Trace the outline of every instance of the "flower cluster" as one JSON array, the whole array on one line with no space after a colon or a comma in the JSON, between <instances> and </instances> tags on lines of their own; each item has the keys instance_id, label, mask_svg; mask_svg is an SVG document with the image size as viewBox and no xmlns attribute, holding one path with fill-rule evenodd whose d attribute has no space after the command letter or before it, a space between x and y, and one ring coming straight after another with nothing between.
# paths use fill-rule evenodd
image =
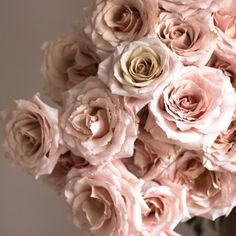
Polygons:
<instances>
[{"instance_id":1,"label":"flower cluster","mask_svg":"<svg viewBox=\"0 0 236 236\"><path fill-rule=\"evenodd\" d=\"M15 166L38 178L42 176L52 188L60 194L70 207L74 222L85 235L108 236L177 236L173 230L178 224L196 216L208 218L213 220L223 215L228 215L236 203L236 33L236 21L235 6L233 0L96 0L91 7L85 9L86 15L84 23L67 35L54 41L48 42L43 45L44 58L41 70L46 83L47 93L60 108L55 109L42 102L37 94L30 100L19 100L2 113L5 126L4 148L7 156Z\"/></svg>"}]
</instances>

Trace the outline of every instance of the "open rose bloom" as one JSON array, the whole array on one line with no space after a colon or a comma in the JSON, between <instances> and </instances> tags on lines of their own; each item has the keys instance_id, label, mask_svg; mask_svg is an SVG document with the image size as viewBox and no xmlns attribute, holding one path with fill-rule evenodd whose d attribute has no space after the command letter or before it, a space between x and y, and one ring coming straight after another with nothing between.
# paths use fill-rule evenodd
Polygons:
<instances>
[{"instance_id":1,"label":"open rose bloom","mask_svg":"<svg viewBox=\"0 0 236 236\"><path fill-rule=\"evenodd\" d=\"M42 178L50 187L56 191L69 207L74 223L84 235L97 236L177 236L175 229L178 224L194 217L201 217L214 220L221 216L227 216L236 205L236 29L236 12L234 0L96 0L91 6L85 9L85 20L69 34L43 44L42 49L44 54L41 71L45 81L46 93L56 105L57 109L47 105L36 94L31 100L18 100L1 114L5 127L5 135L3 145L6 156L14 166L37 178Z\"/></svg>"}]
</instances>

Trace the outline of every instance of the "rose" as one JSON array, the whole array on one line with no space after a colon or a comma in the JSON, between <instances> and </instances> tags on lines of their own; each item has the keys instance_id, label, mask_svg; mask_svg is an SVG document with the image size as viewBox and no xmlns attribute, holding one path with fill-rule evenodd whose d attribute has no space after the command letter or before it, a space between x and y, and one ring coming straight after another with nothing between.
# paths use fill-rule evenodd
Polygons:
<instances>
[{"instance_id":1,"label":"rose","mask_svg":"<svg viewBox=\"0 0 236 236\"><path fill-rule=\"evenodd\" d=\"M79 170L91 168L88 162L83 158L79 156L75 156L71 151L66 151L66 152L62 154L59 158L57 163L52 173L49 175L45 177L45 182L51 187L58 193L61 195L64 195L64 190L66 183L67 174L69 173L72 168L81 169Z\"/></svg>"},{"instance_id":2,"label":"rose","mask_svg":"<svg viewBox=\"0 0 236 236\"><path fill-rule=\"evenodd\" d=\"M223 59L218 55L218 56L214 54L211 58L209 62L208 61L208 66L212 67L217 68L223 71L224 74L230 78L232 86L236 89L236 60L234 65L233 61L231 65L227 60Z\"/></svg>"},{"instance_id":3,"label":"rose","mask_svg":"<svg viewBox=\"0 0 236 236\"><path fill-rule=\"evenodd\" d=\"M209 145L204 146L204 164L208 169L218 171L222 171L222 170L236 173L236 114L235 112L232 121L230 125L227 129L220 133L220 134L216 139L213 144L214 145L207 146Z\"/></svg>"},{"instance_id":4,"label":"rose","mask_svg":"<svg viewBox=\"0 0 236 236\"><path fill-rule=\"evenodd\" d=\"M16 166L37 177L41 175L50 174L53 170L62 151L60 144L60 135L58 127L58 111L48 106L41 101L36 94L30 101L22 100L18 100L8 109L2 112L2 116L5 123L5 135L4 146L6 155L12 162Z\"/></svg>"},{"instance_id":5,"label":"rose","mask_svg":"<svg viewBox=\"0 0 236 236\"><path fill-rule=\"evenodd\" d=\"M91 77L66 93L64 97L64 109L60 117L60 125L62 132L62 137L67 147L75 154L83 157L92 164L96 165L119 158L132 156L133 152L133 145L137 135L137 123L136 118L133 113L125 108L123 98L113 95L105 85L96 77Z\"/></svg>"},{"instance_id":6,"label":"rose","mask_svg":"<svg viewBox=\"0 0 236 236\"><path fill-rule=\"evenodd\" d=\"M152 123L153 127L149 129L154 138L158 139L159 134L157 130L163 130L166 136L174 142L191 149L201 149L203 144L212 144L218 135L229 126L235 109L235 93L228 77L227 77L219 70L208 67L198 68L192 67L187 67L178 74L173 80L157 89L154 94L154 98L150 103L149 107L150 111L148 122Z\"/></svg>"},{"instance_id":7,"label":"rose","mask_svg":"<svg viewBox=\"0 0 236 236\"><path fill-rule=\"evenodd\" d=\"M201 14L205 15L210 13L215 12L220 8L223 2L224 1L218 0L187 0L189 1L183 0L174 0L176 1L168 0L160 0L159 3L160 7L166 11L173 12L177 12L184 16L187 16Z\"/></svg>"},{"instance_id":8,"label":"rose","mask_svg":"<svg viewBox=\"0 0 236 236\"><path fill-rule=\"evenodd\" d=\"M54 101L61 103L62 97L62 93L67 90L71 88L86 78L91 75L96 75L97 71L97 59L90 45L88 40L82 35L78 40L78 36L75 32L53 41L44 43L42 49L44 53L44 57L41 69L41 72L46 82L47 89L49 94Z\"/></svg>"},{"instance_id":9,"label":"rose","mask_svg":"<svg viewBox=\"0 0 236 236\"><path fill-rule=\"evenodd\" d=\"M169 184L169 186L162 186L152 181L148 181L144 183L142 190L143 197L145 201L149 208L148 212L143 215L143 224L142 231L143 235L158 235L166 229L174 229L178 223L189 218L189 215L186 202L186 189L181 186L174 184Z\"/></svg>"},{"instance_id":10,"label":"rose","mask_svg":"<svg viewBox=\"0 0 236 236\"><path fill-rule=\"evenodd\" d=\"M180 15L176 13L161 13L159 17L159 23L157 26L156 31L158 35L162 42L166 44L178 57L185 65L192 65L201 66L206 65L212 54L215 48L216 38L210 30L207 22L197 17L189 17L185 18Z\"/></svg>"},{"instance_id":11,"label":"rose","mask_svg":"<svg viewBox=\"0 0 236 236\"><path fill-rule=\"evenodd\" d=\"M145 97L151 97L153 90L166 80L170 80L172 76L180 65L175 57L164 44L161 43L158 38L147 37L137 41L135 41L125 46L118 47L115 53L101 63L98 70L98 77L111 88L112 93L127 96L138 97L136 98Z\"/></svg>"},{"instance_id":12,"label":"rose","mask_svg":"<svg viewBox=\"0 0 236 236\"><path fill-rule=\"evenodd\" d=\"M104 59L115 50L116 47L123 43L131 42L140 38L152 32L157 19L158 13L158 5L157 0L97 0L94 5L90 19L84 30L87 35L92 41L96 48L96 51L100 59Z\"/></svg>"},{"instance_id":13,"label":"rose","mask_svg":"<svg viewBox=\"0 0 236 236\"><path fill-rule=\"evenodd\" d=\"M74 223L85 232L89 232L93 235L99 236L110 235L115 235L124 236L133 235L141 230L142 221L141 220L141 213L148 209L141 195L140 189L141 187L140 181L134 176L130 174L120 161L117 161L100 167L91 169L90 171L80 171L74 168L69 174L65 192L65 196L73 212Z\"/></svg>"},{"instance_id":14,"label":"rose","mask_svg":"<svg viewBox=\"0 0 236 236\"><path fill-rule=\"evenodd\" d=\"M236 45L236 31L235 27L236 21L236 16L235 11L230 12L232 10L226 11L224 8L214 14L213 17L215 29L218 37L216 50L216 54L231 64L235 64L236 62L236 55L235 51Z\"/></svg>"},{"instance_id":15,"label":"rose","mask_svg":"<svg viewBox=\"0 0 236 236\"><path fill-rule=\"evenodd\" d=\"M182 150L177 157L175 162L170 163L168 166L165 166L165 171L163 171L161 175L157 176L156 181L162 184L166 184L166 181L170 181L184 187L188 188L187 199L187 203L189 211L192 216L199 216L208 218L214 220L220 216L229 214L235 205L236 201L236 189L235 184L236 176L228 172L217 172L211 171L205 168L202 163L203 157L203 153L189 150ZM161 166L156 168L162 168Z\"/></svg>"}]
</instances>

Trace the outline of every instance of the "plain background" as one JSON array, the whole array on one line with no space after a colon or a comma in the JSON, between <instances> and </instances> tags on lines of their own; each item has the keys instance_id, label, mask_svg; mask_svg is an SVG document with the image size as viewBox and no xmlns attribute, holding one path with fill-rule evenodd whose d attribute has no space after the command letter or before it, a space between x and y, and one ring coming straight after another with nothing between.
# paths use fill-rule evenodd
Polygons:
<instances>
[{"instance_id":1,"label":"plain background","mask_svg":"<svg viewBox=\"0 0 236 236\"><path fill-rule=\"evenodd\" d=\"M91 0L33 0L0 0L0 111L12 102L12 100L22 98L27 100L39 90L43 95L43 81L39 71L42 58L42 54L40 48L43 42L47 40L53 39L69 31L73 21L80 18L83 7L91 1ZM2 148L0 148L0 236L77 236L81 235L71 222L70 215L65 205L53 191L39 181L11 167L8 161L4 158ZM184 225L180 229L184 236L193 236L189 229ZM209 236L212 234L207 230L205 235ZM1 140L2 138L2 126L1 128Z\"/></svg>"}]
</instances>

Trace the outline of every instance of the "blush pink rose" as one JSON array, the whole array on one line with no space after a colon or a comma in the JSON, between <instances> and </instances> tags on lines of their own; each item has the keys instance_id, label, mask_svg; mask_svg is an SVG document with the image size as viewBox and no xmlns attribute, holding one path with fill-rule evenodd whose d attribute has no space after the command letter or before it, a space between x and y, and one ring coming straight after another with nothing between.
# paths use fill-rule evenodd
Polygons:
<instances>
[{"instance_id":1,"label":"blush pink rose","mask_svg":"<svg viewBox=\"0 0 236 236\"><path fill-rule=\"evenodd\" d=\"M79 227L83 233L90 232L90 235L102 236L106 235L125 236L134 235L141 230L142 222L142 213L149 209L148 208L141 194L141 182L134 176L130 174L120 161L116 161L103 166L90 169L90 171L81 171L74 169L68 174L68 180L65 191L65 196L68 203L72 210L75 225Z\"/></svg>"},{"instance_id":2,"label":"blush pink rose","mask_svg":"<svg viewBox=\"0 0 236 236\"><path fill-rule=\"evenodd\" d=\"M37 94L30 100L18 100L8 109L2 112L2 116L5 123L5 133L4 148L7 156L12 162L16 166L30 174L37 176L50 174L53 170L62 151L60 144L60 135L58 125L58 111L55 109L50 107L41 101Z\"/></svg>"},{"instance_id":3,"label":"blush pink rose","mask_svg":"<svg viewBox=\"0 0 236 236\"><path fill-rule=\"evenodd\" d=\"M98 77L111 89L112 93L124 96L142 98L151 97L153 90L166 80L171 80L173 75L180 66L178 60L171 52L158 38L152 37L145 37L145 38L130 43L130 44L118 47L114 54L109 57L101 63L100 63L98 71Z\"/></svg>"},{"instance_id":4,"label":"blush pink rose","mask_svg":"<svg viewBox=\"0 0 236 236\"><path fill-rule=\"evenodd\" d=\"M60 118L60 125L62 132L62 137L67 147L75 154L83 157L92 164L96 165L113 160L114 159L132 156L134 142L137 136L137 119L133 113L125 108L123 98L116 95L111 94L110 90L96 77L91 77L66 93L64 97L64 109Z\"/></svg>"},{"instance_id":5,"label":"blush pink rose","mask_svg":"<svg viewBox=\"0 0 236 236\"><path fill-rule=\"evenodd\" d=\"M203 151L204 149L204 166L211 170L220 171L227 171L236 173L236 115L235 112L232 120L231 123L227 129L221 132L212 145L208 146L208 145L204 146Z\"/></svg>"},{"instance_id":6,"label":"blush pink rose","mask_svg":"<svg viewBox=\"0 0 236 236\"><path fill-rule=\"evenodd\" d=\"M124 43L128 43L143 37L152 32L155 24L158 18L158 0L96 0L92 9L91 15L84 30L84 31L91 40L96 48L95 50L101 60L105 59L108 56L114 51L116 47Z\"/></svg>"},{"instance_id":7,"label":"blush pink rose","mask_svg":"<svg viewBox=\"0 0 236 236\"><path fill-rule=\"evenodd\" d=\"M235 109L235 93L229 78L224 75L220 70L208 67L199 68L191 67L187 67L181 71L173 80L157 89L154 94L154 98L150 103L150 114L147 122L153 124L149 130L155 139L158 139L159 135L159 130L162 130L166 137L170 140L188 148L201 149L203 144L208 143L209 145L213 143L216 137L229 126Z\"/></svg>"},{"instance_id":8,"label":"blush pink rose","mask_svg":"<svg viewBox=\"0 0 236 236\"><path fill-rule=\"evenodd\" d=\"M174 184L169 184L169 186L163 186L151 181L146 181L143 186L142 190L142 194L145 201L149 208L149 209L143 216L142 235L158 235L165 231L165 229L174 229L180 222L189 218L190 216L187 208L186 195L186 189L181 186Z\"/></svg>"},{"instance_id":9,"label":"blush pink rose","mask_svg":"<svg viewBox=\"0 0 236 236\"><path fill-rule=\"evenodd\" d=\"M219 11L215 13L214 13L213 17L215 29L218 37L216 50L216 54L231 64L236 64L236 31L235 27L236 21L236 15L235 11L228 11L223 8Z\"/></svg>"},{"instance_id":10,"label":"blush pink rose","mask_svg":"<svg viewBox=\"0 0 236 236\"><path fill-rule=\"evenodd\" d=\"M184 18L180 15L176 13L169 13L165 12L160 14L159 18L159 22L156 29L156 32L162 42L166 44L178 57L184 65L191 65L202 66L206 65L212 54L215 48L216 42L216 36L210 30L208 25L208 21L196 16L192 16Z\"/></svg>"},{"instance_id":11,"label":"blush pink rose","mask_svg":"<svg viewBox=\"0 0 236 236\"><path fill-rule=\"evenodd\" d=\"M41 72L45 80L46 84L47 92L54 101L61 104L63 92L71 88L89 76L97 74L98 61L88 40L84 35L80 35L75 32L70 34L58 39L54 41L44 43L42 47L44 54L43 62L41 68Z\"/></svg>"},{"instance_id":12,"label":"blush pink rose","mask_svg":"<svg viewBox=\"0 0 236 236\"><path fill-rule=\"evenodd\" d=\"M221 0L174 0L160 0L159 3L160 7L166 11L173 12L177 12L184 16L196 15L203 14L201 15L206 15L216 11L219 10L223 3L223 1Z\"/></svg>"},{"instance_id":13,"label":"blush pink rose","mask_svg":"<svg viewBox=\"0 0 236 236\"><path fill-rule=\"evenodd\" d=\"M203 166L203 153L189 150L182 150L178 155L175 162L169 163L169 166L165 165L165 171L164 171L156 177L156 181L160 182L161 184L165 184L167 180L175 183L188 189L187 198L187 203L189 211L192 217L197 216L208 218L214 220L220 216L224 215L228 215L236 204L236 188L235 184L236 179L236 175L232 174L228 172L221 172L211 171L207 169ZM159 168L163 169L160 165Z\"/></svg>"}]
</instances>

